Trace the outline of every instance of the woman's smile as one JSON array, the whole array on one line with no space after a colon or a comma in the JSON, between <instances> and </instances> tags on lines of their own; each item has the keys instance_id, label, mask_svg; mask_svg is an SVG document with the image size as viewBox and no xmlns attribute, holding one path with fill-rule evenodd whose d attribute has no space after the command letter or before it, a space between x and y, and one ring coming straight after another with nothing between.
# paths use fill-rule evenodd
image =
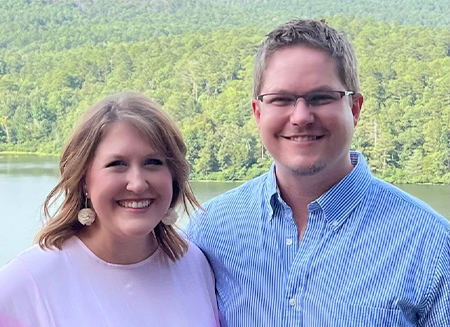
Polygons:
<instances>
[{"instance_id":1,"label":"woman's smile","mask_svg":"<svg viewBox=\"0 0 450 327\"><path fill-rule=\"evenodd\" d=\"M148 200L141 200L137 201L129 200L122 200L116 202L120 205L119 206L127 208L145 208L149 206L152 202L153 201L146 199Z\"/></svg>"}]
</instances>

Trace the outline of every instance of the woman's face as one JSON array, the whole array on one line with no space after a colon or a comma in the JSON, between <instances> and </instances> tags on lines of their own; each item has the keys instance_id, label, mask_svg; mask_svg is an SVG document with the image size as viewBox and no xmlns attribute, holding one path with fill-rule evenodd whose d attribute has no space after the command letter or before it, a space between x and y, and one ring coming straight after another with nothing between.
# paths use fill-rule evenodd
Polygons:
<instances>
[{"instance_id":1,"label":"woman's face","mask_svg":"<svg viewBox=\"0 0 450 327\"><path fill-rule=\"evenodd\" d=\"M133 239L146 238L161 220L168 210L171 202L173 193L172 184L173 179L164 156L156 151L138 132L131 124L124 122L115 122L107 128L106 132L95 153L93 161L87 172L86 179L86 189L97 217L93 225L87 227L97 234L95 238L103 238L108 241L117 240L121 242Z\"/></svg>"}]
</instances>

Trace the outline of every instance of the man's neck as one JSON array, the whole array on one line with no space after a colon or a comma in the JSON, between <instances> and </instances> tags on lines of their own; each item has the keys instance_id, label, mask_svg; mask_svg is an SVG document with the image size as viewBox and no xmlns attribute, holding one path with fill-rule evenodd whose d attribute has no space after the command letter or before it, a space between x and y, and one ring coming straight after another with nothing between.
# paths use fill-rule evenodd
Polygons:
<instances>
[{"instance_id":1,"label":"man's neck","mask_svg":"<svg viewBox=\"0 0 450 327\"><path fill-rule=\"evenodd\" d=\"M336 173L336 169L329 174L330 168L312 175L298 175L281 170L276 170L276 174L277 184L282 198L290 207L292 209L293 217L297 225L300 239L306 228L308 217L308 204L317 199L342 180L354 167L350 165L342 169L340 173Z\"/></svg>"},{"instance_id":2,"label":"man's neck","mask_svg":"<svg viewBox=\"0 0 450 327\"><path fill-rule=\"evenodd\" d=\"M326 171L321 172L311 175L297 175L294 173L286 173L276 169L276 175L277 185L280 190L281 195L285 202L291 206L294 203L302 202L306 205L315 200L325 193L344 178L353 168L353 166L349 166L344 169L338 174L335 173L331 174Z\"/></svg>"}]
</instances>

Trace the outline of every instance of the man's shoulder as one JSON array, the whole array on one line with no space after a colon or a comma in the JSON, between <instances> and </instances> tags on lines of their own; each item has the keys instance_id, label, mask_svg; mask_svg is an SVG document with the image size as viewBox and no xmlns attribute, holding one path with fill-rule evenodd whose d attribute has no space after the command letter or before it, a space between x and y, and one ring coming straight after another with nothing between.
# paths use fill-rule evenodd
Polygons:
<instances>
[{"instance_id":1,"label":"man's shoulder","mask_svg":"<svg viewBox=\"0 0 450 327\"><path fill-rule=\"evenodd\" d=\"M232 229L238 221L247 223L251 221L248 217L257 215L263 201L265 180L267 179L268 173L265 173L238 186L208 201L202 205L202 208L193 213L187 227L187 234L191 240L195 238L194 234L200 230L208 230L212 233L217 233L219 225L221 231L231 228Z\"/></svg>"},{"instance_id":2,"label":"man's shoulder","mask_svg":"<svg viewBox=\"0 0 450 327\"><path fill-rule=\"evenodd\" d=\"M244 204L249 204L249 202L256 201L260 202L262 197L263 188L268 175L268 173L265 173L248 181L222 194L215 197L204 204L204 208L219 208L223 206L235 205Z\"/></svg>"},{"instance_id":3,"label":"man's shoulder","mask_svg":"<svg viewBox=\"0 0 450 327\"><path fill-rule=\"evenodd\" d=\"M376 202L379 199L387 199L387 202L383 204L384 210L389 211L396 215L396 221L406 224L415 224L419 222L421 225L426 226L435 232L448 234L450 230L450 221L437 212L429 205L423 201L396 186L378 178L373 178L373 192Z\"/></svg>"}]
</instances>

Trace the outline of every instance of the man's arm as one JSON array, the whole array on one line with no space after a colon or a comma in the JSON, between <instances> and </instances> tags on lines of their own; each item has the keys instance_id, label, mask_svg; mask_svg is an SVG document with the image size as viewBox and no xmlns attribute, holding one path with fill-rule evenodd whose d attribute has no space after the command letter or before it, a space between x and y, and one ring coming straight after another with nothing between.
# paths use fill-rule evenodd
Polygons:
<instances>
[{"instance_id":1,"label":"man's arm","mask_svg":"<svg viewBox=\"0 0 450 327\"><path fill-rule=\"evenodd\" d=\"M425 304L426 310L419 322L418 326L429 327L450 327L450 236L448 232L445 241L440 252L440 255L437 261L437 264L434 270L433 278L428 289L428 296Z\"/></svg>"}]
</instances>

